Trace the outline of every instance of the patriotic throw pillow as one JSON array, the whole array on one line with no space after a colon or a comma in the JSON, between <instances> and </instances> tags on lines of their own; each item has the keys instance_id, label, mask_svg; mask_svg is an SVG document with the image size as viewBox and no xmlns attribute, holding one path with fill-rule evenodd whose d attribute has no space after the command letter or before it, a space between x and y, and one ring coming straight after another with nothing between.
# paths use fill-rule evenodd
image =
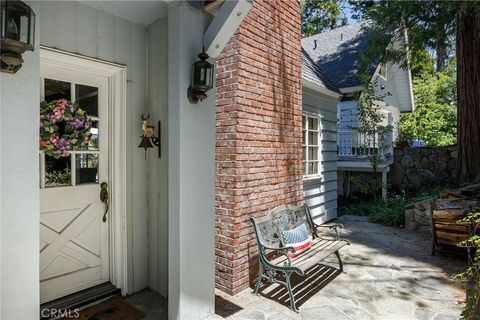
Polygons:
<instances>
[{"instance_id":1,"label":"patriotic throw pillow","mask_svg":"<svg viewBox=\"0 0 480 320\"><path fill-rule=\"evenodd\" d=\"M296 250L295 254L290 251L288 253L288 257L294 258L311 247L312 239L305 224L303 224L291 230L283 230L281 233L283 245L286 247L294 247Z\"/></svg>"}]
</instances>

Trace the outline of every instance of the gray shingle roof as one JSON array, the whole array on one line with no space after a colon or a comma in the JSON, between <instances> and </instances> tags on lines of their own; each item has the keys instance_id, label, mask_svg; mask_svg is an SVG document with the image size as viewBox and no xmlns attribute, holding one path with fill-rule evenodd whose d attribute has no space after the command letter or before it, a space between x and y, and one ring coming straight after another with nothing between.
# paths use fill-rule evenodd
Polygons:
<instances>
[{"instance_id":1,"label":"gray shingle roof","mask_svg":"<svg viewBox=\"0 0 480 320\"><path fill-rule=\"evenodd\" d=\"M361 85L361 81L357 75L359 64L359 56L369 45L369 36L363 31L361 22L356 24L337 28L333 30L321 33L302 39L302 47L311 59L336 88L344 88L357 86ZM373 74L378 63L372 63L370 73Z\"/></svg>"},{"instance_id":2,"label":"gray shingle roof","mask_svg":"<svg viewBox=\"0 0 480 320\"><path fill-rule=\"evenodd\" d=\"M326 76L315 64L308 54L302 49L302 78L310 82L335 92L340 93L340 92L332 83Z\"/></svg>"}]
</instances>

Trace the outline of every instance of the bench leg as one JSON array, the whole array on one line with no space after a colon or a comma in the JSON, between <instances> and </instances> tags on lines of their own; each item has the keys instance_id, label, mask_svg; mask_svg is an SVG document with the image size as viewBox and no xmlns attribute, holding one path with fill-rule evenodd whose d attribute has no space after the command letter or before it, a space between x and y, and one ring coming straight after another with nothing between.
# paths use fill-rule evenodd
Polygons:
<instances>
[{"instance_id":1,"label":"bench leg","mask_svg":"<svg viewBox=\"0 0 480 320\"><path fill-rule=\"evenodd\" d=\"M257 294L258 294L258 290L262 282L263 278L263 266L261 262L259 265L259 274L257 282L255 288L254 293Z\"/></svg>"},{"instance_id":2,"label":"bench leg","mask_svg":"<svg viewBox=\"0 0 480 320\"><path fill-rule=\"evenodd\" d=\"M343 271L343 263L341 259L340 255L338 251L336 251L335 254L337 257L339 265L339 269L342 273Z\"/></svg>"},{"instance_id":3,"label":"bench leg","mask_svg":"<svg viewBox=\"0 0 480 320\"><path fill-rule=\"evenodd\" d=\"M285 273L285 277L286 279L285 283L289 293L290 303L290 308L294 311L298 313L299 311L296 307L295 299L293 293L291 286L291 284L290 277L292 273L288 272L290 273Z\"/></svg>"}]
</instances>

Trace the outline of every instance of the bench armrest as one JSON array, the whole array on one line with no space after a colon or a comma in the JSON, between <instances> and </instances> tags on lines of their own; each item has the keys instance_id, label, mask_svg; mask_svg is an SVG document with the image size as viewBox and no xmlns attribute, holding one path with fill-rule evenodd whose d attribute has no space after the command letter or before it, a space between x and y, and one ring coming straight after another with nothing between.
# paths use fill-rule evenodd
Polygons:
<instances>
[{"instance_id":1,"label":"bench armrest","mask_svg":"<svg viewBox=\"0 0 480 320\"><path fill-rule=\"evenodd\" d=\"M264 249L274 251L286 256L287 257L287 261L285 264L285 266L291 266L291 260L288 254L289 252L294 253L296 252L296 249L293 247L284 247L278 248L262 245L262 246ZM263 255L266 262L270 262L269 261L264 253L260 253Z\"/></svg>"},{"instance_id":2,"label":"bench armrest","mask_svg":"<svg viewBox=\"0 0 480 320\"><path fill-rule=\"evenodd\" d=\"M315 233L318 237L318 234L316 233L318 228L327 228L334 231L335 234L334 239L336 240L340 240L339 232L338 229L342 229L345 227L341 224L337 224L323 225L316 225L315 223Z\"/></svg>"}]
</instances>

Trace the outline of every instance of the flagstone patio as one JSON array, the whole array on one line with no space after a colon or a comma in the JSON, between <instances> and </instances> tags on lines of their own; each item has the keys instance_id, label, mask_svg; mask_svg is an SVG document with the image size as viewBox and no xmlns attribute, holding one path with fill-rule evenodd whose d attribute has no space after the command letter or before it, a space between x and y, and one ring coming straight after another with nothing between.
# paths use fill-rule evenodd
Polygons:
<instances>
[{"instance_id":1,"label":"flagstone patio","mask_svg":"<svg viewBox=\"0 0 480 320\"><path fill-rule=\"evenodd\" d=\"M276 285L265 285L260 296L252 295L252 290L248 289L234 296L229 296L218 291L216 299L216 314L207 319L211 320L224 318L233 320L250 319L264 319L281 320L300 319L331 320L410 319L455 320L459 319L465 297L465 292L463 284L450 280L449 275L461 271L465 264L465 259L455 258L440 254L434 257L430 255L430 243L429 235L409 232L404 229L387 227L371 223L365 217L343 216L336 221L345 225L340 235L351 241L352 245L346 247L341 251L344 262L344 273L339 273L335 257L309 270L306 278L295 280L294 293L301 313L292 312L288 307L288 293L283 287ZM166 314L150 306L151 310L146 309L149 299L136 299L129 298L130 302L146 312L148 319L158 319L159 314Z\"/></svg>"}]
</instances>

